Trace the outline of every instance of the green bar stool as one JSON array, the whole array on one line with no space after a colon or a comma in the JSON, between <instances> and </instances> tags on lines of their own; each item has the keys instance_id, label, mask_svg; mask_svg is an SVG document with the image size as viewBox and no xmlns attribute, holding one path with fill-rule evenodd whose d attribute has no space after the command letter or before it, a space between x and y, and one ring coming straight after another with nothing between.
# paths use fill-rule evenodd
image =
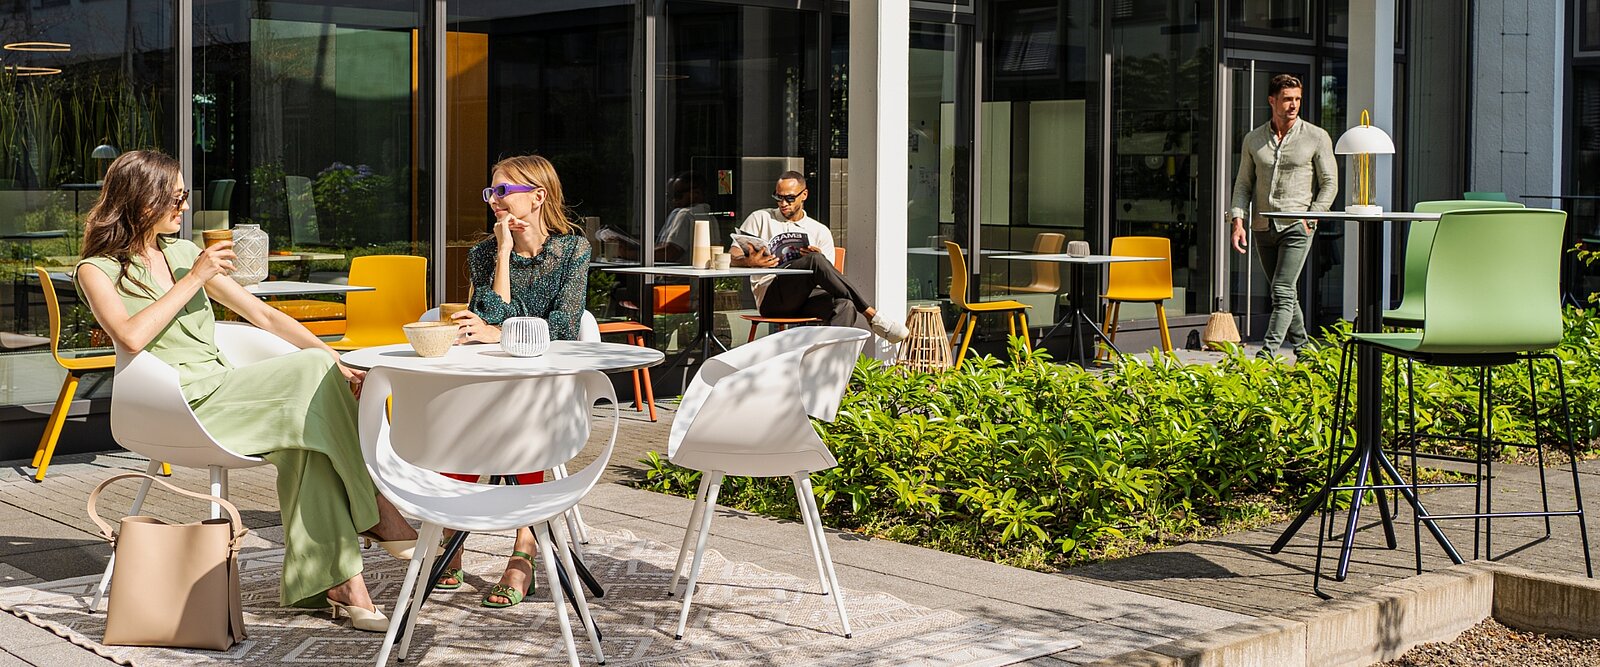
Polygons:
<instances>
[{"instance_id":1,"label":"green bar stool","mask_svg":"<svg viewBox=\"0 0 1600 667\"><path fill-rule=\"evenodd\" d=\"M1423 279L1423 294L1426 304L1421 332L1355 333L1346 344L1337 387L1347 386L1354 366L1354 345L1370 345L1382 353L1426 364L1479 368L1480 427L1476 437L1455 438L1477 444L1474 482L1419 484L1416 480L1416 460L1413 456L1410 482L1402 482L1398 470L1386 461L1373 474L1379 478L1390 477L1393 484L1369 484L1362 475L1355 485L1339 489L1360 493L1405 485L1413 493L1427 487L1473 487L1476 507L1472 513L1441 515L1423 513L1414 518L1414 529L1422 522L1473 519L1475 558L1481 549L1492 557L1492 522L1493 518L1577 516L1588 576L1594 577L1576 457L1569 462L1574 489L1575 510L1550 510L1548 493L1542 493L1543 509L1495 512L1493 504L1493 462L1490 444L1530 447L1544 453L1538 433L1556 430L1538 428L1539 407L1534 394L1535 442L1521 443L1493 440L1492 368L1526 361L1532 378L1539 358L1554 362L1561 403L1562 435L1569 454L1575 454L1564 376L1559 359L1548 351L1560 344L1563 333L1559 292L1559 258L1566 213L1541 209L1478 209L1446 211L1436 225ZM1333 524L1332 493L1322 509L1323 527L1319 534L1315 582L1320 584L1322 552ZM1334 431L1342 437L1329 456L1330 487L1334 482L1333 461L1341 458L1345 428L1341 399ZM1412 439L1450 439L1441 435L1403 434ZM1420 530L1416 531L1417 571L1421 571Z\"/></svg>"}]
</instances>

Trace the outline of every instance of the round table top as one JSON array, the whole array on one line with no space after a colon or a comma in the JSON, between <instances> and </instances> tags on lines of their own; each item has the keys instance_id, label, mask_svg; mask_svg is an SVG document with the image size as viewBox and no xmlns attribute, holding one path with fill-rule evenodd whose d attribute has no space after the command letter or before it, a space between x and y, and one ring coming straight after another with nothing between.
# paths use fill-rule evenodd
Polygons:
<instances>
[{"instance_id":1,"label":"round table top","mask_svg":"<svg viewBox=\"0 0 1600 667\"><path fill-rule=\"evenodd\" d=\"M657 365L664 361L664 354L657 349L618 343L556 340L544 354L537 357L518 357L510 355L494 344L467 344L454 346L442 357L427 358L417 355L409 344L395 344L361 349L341 354L341 360L346 366L366 370L379 366L412 369L429 369L476 372L488 374L511 373L544 370L596 370L607 373L625 372Z\"/></svg>"},{"instance_id":2,"label":"round table top","mask_svg":"<svg viewBox=\"0 0 1600 667\"><path fill-rule=\"evenodd\" d=\"M1396 211L1385 211L1377 213L1354 213L1343 211L1280 211L1262 213L1263 217L1279 219L1308 219L1332 221L1371 222L1433 221L1441 219L1442 213L1423 213Z\"/></svg>"}]
</instances>

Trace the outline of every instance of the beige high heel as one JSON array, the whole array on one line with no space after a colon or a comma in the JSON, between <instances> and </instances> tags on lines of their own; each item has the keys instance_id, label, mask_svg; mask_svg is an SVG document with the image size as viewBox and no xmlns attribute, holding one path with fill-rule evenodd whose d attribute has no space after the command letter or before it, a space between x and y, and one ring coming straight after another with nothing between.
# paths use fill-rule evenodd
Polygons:
<instances>
[{"instance_id":1,"label":"beige high heel","mask_svg":"<svg viewBox=\"0 0 1600 667\"><path fill-rule=\"evenodd\" d=\"M387 631L389 626L389 619L379 610L369 610L358 606L342 603L329 599L330 613L335 621L339 620L341 614L350 618L352 627L356 630L381 633Z\"/></svg>"},{"instance_id":2,"label":"beige high heel","mask_svg":"<svg viewBox=\"0 0 1600 667\"><path fill-rule=\"evenodd\" d=\"M370 533L360 533L363 543L363 548L368 548L375 543L396 559L409 562L413 557L416 539L383 541Z\"/></svg>"}]
</instances>

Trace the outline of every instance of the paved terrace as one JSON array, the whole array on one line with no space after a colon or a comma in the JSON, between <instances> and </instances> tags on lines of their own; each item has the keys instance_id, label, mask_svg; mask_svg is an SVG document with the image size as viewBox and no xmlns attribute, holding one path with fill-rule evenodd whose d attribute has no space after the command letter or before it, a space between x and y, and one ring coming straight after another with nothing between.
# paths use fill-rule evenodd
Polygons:
<instances>
[{"instance_id":1,"label":"paved terrace","mask_svg":"<svg viewBox=\"0 0 1600 667\"><path fill-rule=\"evenodd\" d=\"M1175 547L1136 557L1054 573L1038 573L847 533L829 534L840 580L849 589L886 592L918 605L1082 641L1083 647L1028 661L1032 665L1079 664L1316 602L1310 589L1315 530L1309 526L1282 554L1266 553L1282 524ZM0 462L0 581L2 586L98 574L110 553L83 511L88 490L115 471L143 469L143 458L124 452L59 457L44 484L28 480L23 461ZM646 451L664 448L673 412L664 409L657 424L625 411L619 447L603 482L584 504L587 522L600 527L629 529L642 537L676 545L687 521L690 501L628 488L625 482L643 476L639 460ZM815 570L800 524L724 509L715 523L712 546L731 558L811 580ZM1557 517L1550 539L1537 519L1497 521L1496 554L1507 562L1540 571L1583 574L1576 520ZM112 663L9 614L0 614L0 665L108 665ZM1414 573L1410 521L1398 524L1399 550L1381 549L1382 534L1367 520L1347 582L1326 584L1330 592L1354 592ZM269 538L279 532L271 467L234 471L230 491L251 528ZM1532 467L1498 465L1497 508L1534 507L1539 481ZM1471 494L1439 490L1424 497L1434 513L1470 510ZM153 494L145 512L174 518L193 517L193 509L167 495ZM1600 511L1600 462L1582 463L1591 512ZM1570 503L1571 479L1562 468L1549 477L1554 506ZM1447 528L1458 547L1470 558L1472 545L1469 521ZM1425 533L1422 549L1428 569L1449 563ZM177 470L175 477L184 488L204 488L203 472ZM127 507L134 487L127 483L106 501L109 507Z\"/></svg>"}]
</instances>

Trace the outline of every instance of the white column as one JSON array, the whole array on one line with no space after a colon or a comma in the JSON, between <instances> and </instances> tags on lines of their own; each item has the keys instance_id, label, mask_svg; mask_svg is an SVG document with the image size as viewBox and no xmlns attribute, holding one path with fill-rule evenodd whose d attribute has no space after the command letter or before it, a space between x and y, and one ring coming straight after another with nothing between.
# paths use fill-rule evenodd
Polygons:
<instances>
[{"instance_id":1,"label":"white column","mask_svg":"<svg viewBox=\"0 0 1600 667\"><path fill-rule=\"evenodd\" d=\"M909 5L907 0L851 0L849 17L848 170L849 277L887 318L903 319L906 313L907 269L907 207L909 59ZM884 358L893 351L876 338L878 345L874 355Z\"/></svg>"},{"instance_id":2,"label":"white column","mask_svg":"<svg viewBox=\"0 0 1600 667\"><path fill-rule=\"evenodd\" d=\"M1399 150L1404 144L1395 124L1394 76L1395 0L1351 0L1349 6L1350 17L1348 54L1346 127L1324 127L1335 140L1349 127L1359 124L1362 110L1370 111L1370 123L1390 134ZM1354 319L1358 295L1356 263L1359 256L1358 229L1351 225L1345 235L1344 293L1343 314L1346 319ZM1369 184L1374 203L1393 211L1393 180L1395 156L1374 156ZM1353 202L1358 181L1351 157L1340 156L1341 188L1346 202ZM1383 263L1383 294L1389 294L1390 235L1385 234Z\"/></svg>"}]
</instances>

